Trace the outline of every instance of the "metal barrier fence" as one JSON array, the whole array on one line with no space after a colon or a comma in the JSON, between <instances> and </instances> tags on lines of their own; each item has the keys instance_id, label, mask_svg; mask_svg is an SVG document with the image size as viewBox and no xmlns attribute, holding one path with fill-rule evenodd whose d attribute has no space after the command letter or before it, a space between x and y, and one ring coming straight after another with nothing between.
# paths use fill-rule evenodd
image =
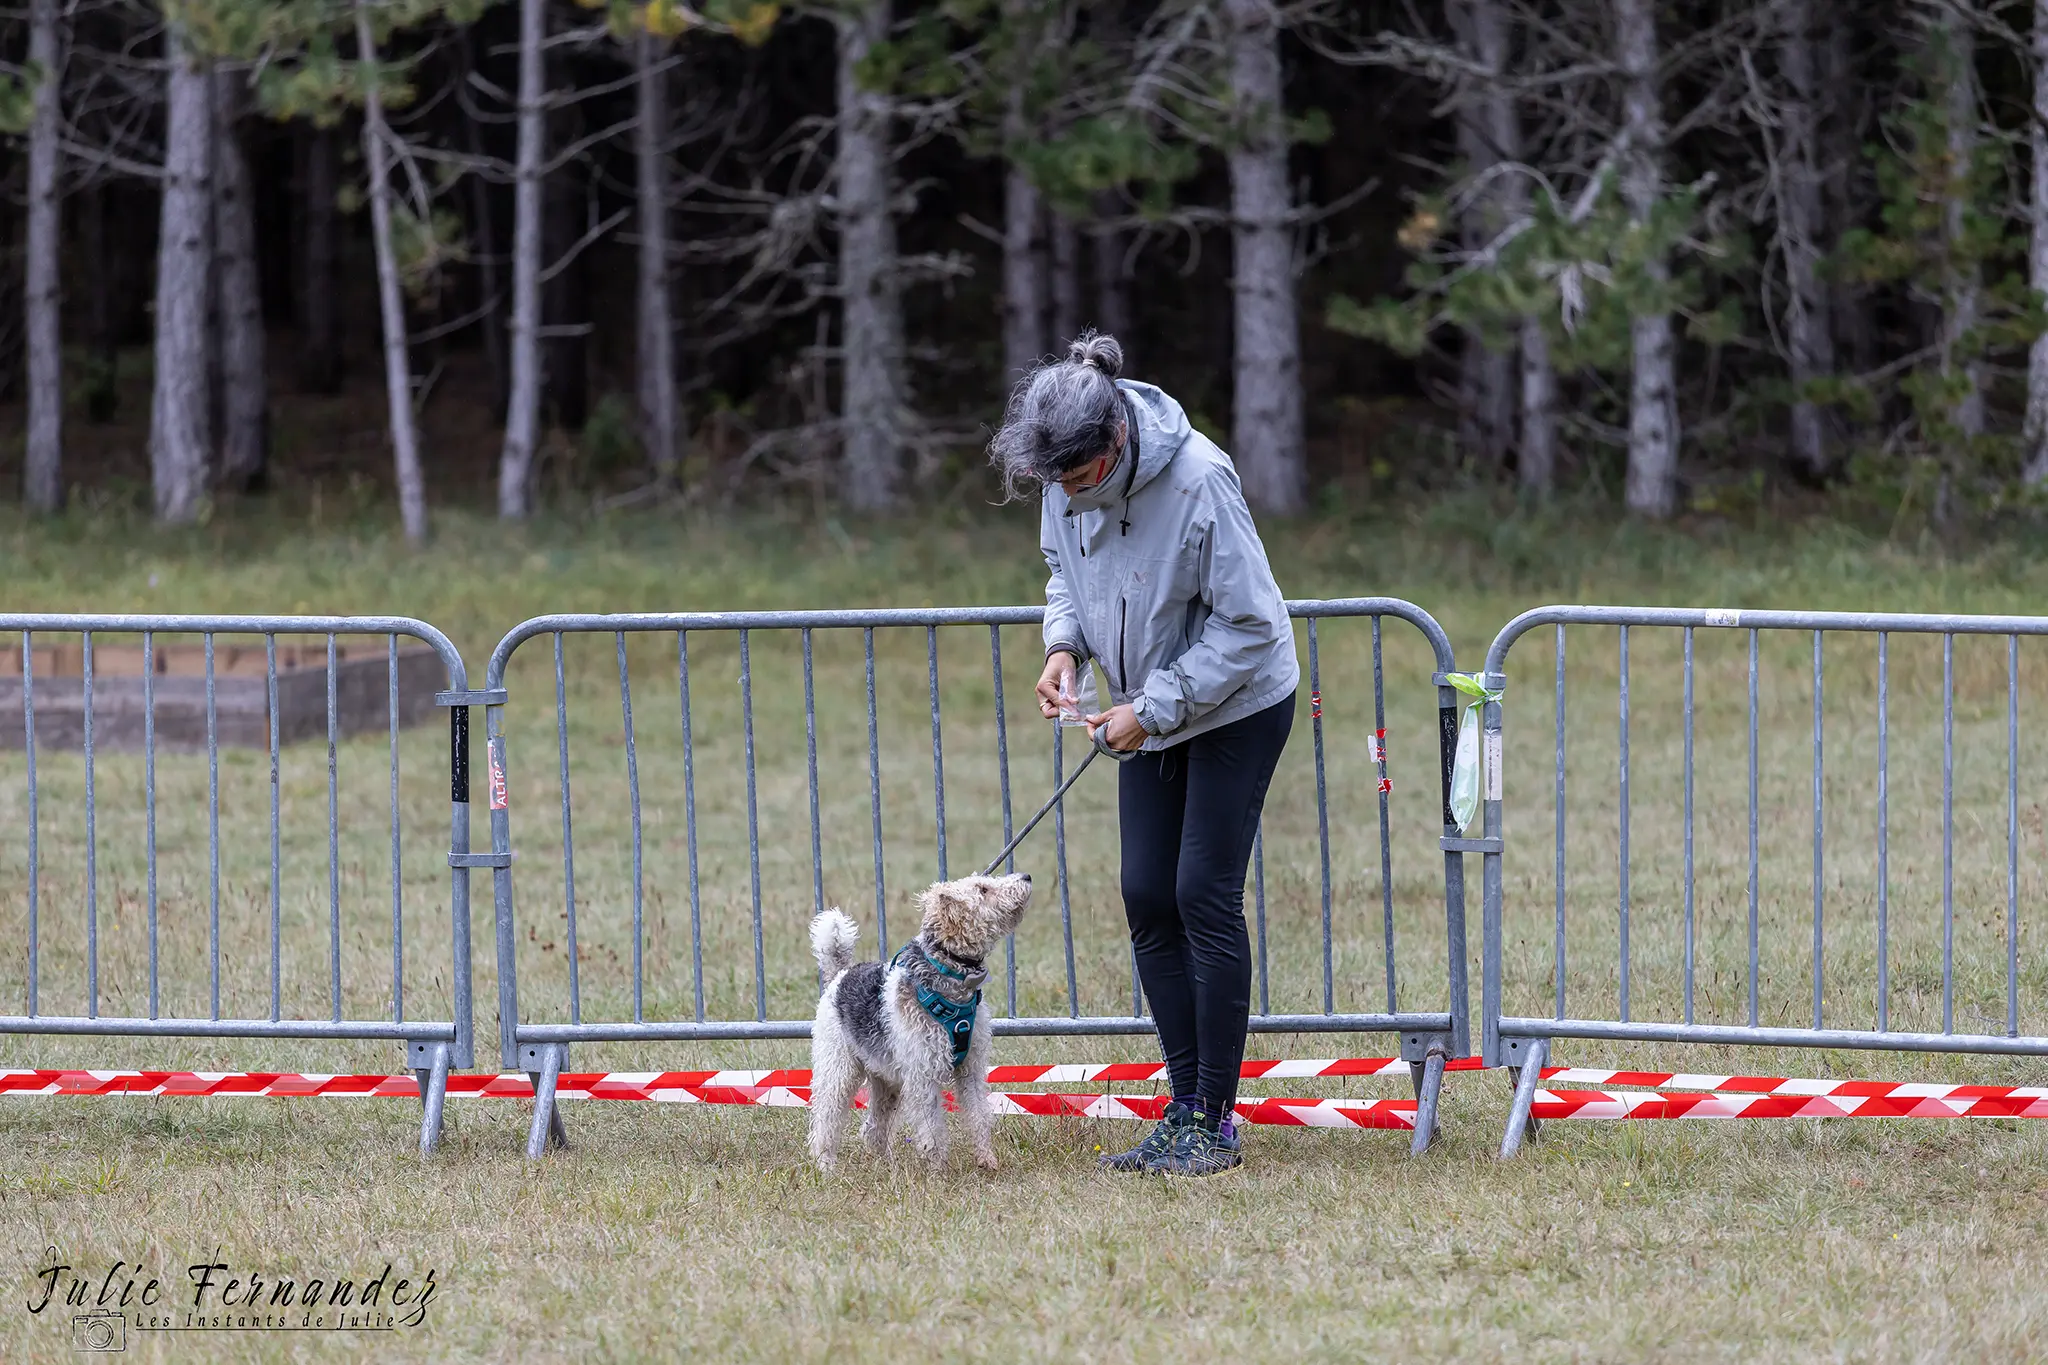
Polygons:
<instances>
[{"instance_id":1,"label":"metal barrier fence","mask_svg":"<svg viewBox=\"0 0 2048 1365\"><path fill-rule=\"evenodd\" d=\"M949 876L949 832L974 831L976 867L1013 833L1010 694L1021 680L1004 676L1004 629L1038 626L1039 607L544 616L516 626L494 650L485 682L503 1065L532 1074L537 1097L528 1155L566 1139L553 1095L571 1043L807 1038L818 985L804 927L827 903L827 877L871 888L881 954L890 951L890 889ZM1469 1052L1462 851L1447 812L1458 695L1442 677L1454 665L1447 635L1425 611L1392 598L1290 603L1303 625L1314 787L1313 836L1276 790L1256 845L1251 879L1257 973L1254 1032L1398 1033L1421 1101L1414 1150L1431 1142L1444 1060ZM1396 964L1397 902L1381 625L1385 617L1415 625L1427 650L1437 699L1425 825L1443 853L1444 990L1439 1008L1403 1008ZM1015 937L991 1002L998 1036L1149 1034L1133 960L1127 1013L1089 1011L1083 997L1111 987L1111 941L1129 952L1120 911L1102 945L1076 936L1077 912L1068 873L1070 815L1063 806L1050 820L1060 929L1055 956L1042 908L1026 919L1023 982ZM1367 773L1338 791L1376 793L1378 829L1377 875L1379 924L1352 910L1333 870L1330 764L1322 692L1324 621L1369 617L1373 710L1345 730L1346 744L1365 726ZM507 674L521 645L540 637L552 642L557 845L547 850L540 826L524 832L520 867L559 886L560 911L514 913L512 807L545 787L516 786L506 751ZM1385 1010L1339 1010L1336 972L1355 927L1378 928ZM1278 908L1269 925L1268 865L1290 890L1307 864L1319 874L1289 906L1320 929L1320 954L1301 952ZM971 686L941 687L941 643L967 635L988 662ZM1276 1011L1272 996L1305 984L1286 969L1320 961L1320 1010ZM912 794L931 819L918 853L886 832ZM576 751L612 749L610 782L572 784L572 732ZM594 672L565 656L564 640L611 640ZM1282 818L1305 856L1269 863L1265 845ZM1030 725L1040 725L1031 688L1043 657L1033 628L1022 687ZM602 731L573 699L583 691L612 693ZM1049 727L1050 783L1059 783L1066 761L1060 727ZM977 762L962 772L958 739L967 702ZM661 705L634 691L637 671L665 677ZM688 899L687 956L666 916ZM520 715L527 743L544 743L545 721ZM877 685L900 665L910 686ZM566 967L538 974L535 964L558 956ZM1344 711L1363 712L1355 690L1342 696ZM927 711L930 784L922 782ZM1352 854L1340 831L1335 846L1340 863Z\"/></svg>"},{"instance_id":2,"label":"metal barrier fence","mask_svg":"<svg viewBox=\"0 0 2048 1365\"><path fill-rule=\"evenodd\" d=\"M1527 1131L1538 1076L1554 1039L2048 1056L2048 1036L2022 1031L2022 997L2037 1009L2048 981L2022 964L2021 639L2048 634L2048 618L1546 606L1523 614L1502 630L1487 654L1488 686L1506 688L1511 650L1553 627L1552 751L1505 749L1500 701L1484 709L1483 1060L1520 1071L1502 1155L1513 1154ZM1542 896L1541 877L1519 871L1518 889L1547 910L1549 934L1524 935L1538 911L1510 926L1504 884L1503 758L1550 774L1553 826L1552 895ZM1596 731L1569 724L1567 660L1580 669L1612 667L1614 708ZM1609 904L1605 871L1589 895L1583 857L1590 839L1613 875L1612 918L1567 915L1572 905ZM1602 657L1567 649L1567 627L1612 630L1615 651ZM1934 642L1939 641L1939 816L1932 817ZM1599 817L1586 824L1587 747L1611 779L1592 784ZM1827 859L1831 832L1871 850L1872 859ZM1567 921L1597 948L1568 952ZM1510 1013L1509 992L1549 1012ZM1517 805L1540 819L1540 796ZM1576 874L1568 866L1568 843L1581 854ZM1959 865L1957 802L1965 807ZM1797 985L1780 986L1788 959ZM1598 731L1613 724L1613 751Z\"/></svg>"},{"instance_id":3,"label":"metal barrier fence","mask_svg":"<svg viewBox=\"0 0 2048 1365\"><path fill-rule=\"evenodd\" d=\"M20 749L25 803L16 813L22 834L21 900L0 897L8 919L17 914L25 965L24 1013L0 1017L0 1034L404 1042L424 1100L421 1153L438 1141L448 1070L473 1065L468 903L467 706L474 701L459 652L427 623L398 617L3 614L0 631L19 633L19 676L0 678L1 710L0 749ZM449 1008L444 1017L407 1017L404 861L407 802L401 800L400 729L439 707L450 707L449 786L436 774L431 794L449 792ZM373 774L369 789L389 788L389 1018L349 1014L368 989L343 974L345 882L358 879L343 857L343 735L388 730L388 773ZM287 930L285 874L301 847L325 852L325 945ZM321 794L283 757L294 740L326 737L323 844L305 840L283 815L302 801L317 810ZM249 849L236 833L261 826L235 809L260 808L267 785L267 848ZM292 927L317 925L317 898L292 895ZM165 997L197 996L203 980L204 1012L165 1012ZM200 946L196 910L205 906L205 973L183 971ZM48 995L81 985L73 1013L50 1013ZM322 991L306 988L320 957L327 1017L314 1017ZM235 748L262 750L269 767L241 759ZM361 898L383 909L365 868ZM223 823L224 746L230 817ZM47 980L51 951L60 959L60 977ZM178 754L204 754L204 796L196 761ZM223 846L229 855L224 932ZM111 941L103 958L102 901ZM205 862L196 854L203 811ZM66 981L73 958L83 982Z\"/></svg>"}]
</instances>

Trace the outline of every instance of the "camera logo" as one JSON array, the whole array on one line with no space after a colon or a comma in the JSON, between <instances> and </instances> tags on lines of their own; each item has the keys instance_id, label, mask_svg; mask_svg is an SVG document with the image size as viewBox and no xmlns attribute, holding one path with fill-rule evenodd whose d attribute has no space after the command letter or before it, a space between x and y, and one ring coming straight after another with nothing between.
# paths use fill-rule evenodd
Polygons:
<instances>
[{"instance_id":1,"label":"camera logo","mask_svg":"<svg viewBox=\"0 0 2048 1365\"><path fill-rule=\"evenodd\" d=\"M124 1352L126 1347L126 1317L118 1311L101 1311L77 1315L72 1318L74 1350L105 1353Z\"/></svg>"}]
</instances>

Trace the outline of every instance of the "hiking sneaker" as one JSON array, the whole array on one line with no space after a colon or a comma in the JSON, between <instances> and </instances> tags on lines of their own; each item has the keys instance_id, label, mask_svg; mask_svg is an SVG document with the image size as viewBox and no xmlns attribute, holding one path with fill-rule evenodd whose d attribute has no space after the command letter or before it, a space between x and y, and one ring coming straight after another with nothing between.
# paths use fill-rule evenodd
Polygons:
<instances>
[{"instance_id":1,"label":"hiking sneaker","mask_svg":"<svg viewBox=\"0 0 2048 1365\"><path fill-rule=\"evenodd\" d=\"M1102 1156L1099 1164L1103 1170L1122 1172L1141 1172L1170 1151L1179 1132L1191 1122L1192 1110L1177 1102L1169 1102L1162 1117L1151 1132L1136 1146L1126 1151Z\"/></svg>"},{"instance_id":2,"label":"hiking sneaker","mask_svg":"<svg viewBox=\"0 0 2048 1365\"><path fill-rule=\"evenodd\" d=\"M1178 1130L1170 1147L1164 1154L1146 1165L1144 1169L1149 1173L1174 1176L1199 1177L1216 1175L1238 1167L1242 1164L1241 1147L1234 1123L1219 1121L1213 1116L1192 1110L1191 1120Z\"/></svg>"}]
</instances>

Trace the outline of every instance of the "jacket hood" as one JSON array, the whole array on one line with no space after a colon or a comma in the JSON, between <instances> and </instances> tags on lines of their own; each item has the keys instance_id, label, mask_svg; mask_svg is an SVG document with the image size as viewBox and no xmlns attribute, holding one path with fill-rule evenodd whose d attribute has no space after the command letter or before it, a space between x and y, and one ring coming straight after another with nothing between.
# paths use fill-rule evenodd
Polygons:
<instances>
[{"instance_id":1,"label":"jacket hood","mask_svg":"<svg viewBox=\"0 0 2048 1365\"><path fill-rule=\"evenodd\" d=\"M1172 460L1193 430L1181 405L1154 385L1120 379L1116 384L1126 404L1127 422L1135 417L1126 450L1126 459L1134 448L1138 457L1134 468L1122 461L1101 485L1067 497L1067 512L1101 511L1120 506L1159 475Z\"/></svg>"}]
</instances>

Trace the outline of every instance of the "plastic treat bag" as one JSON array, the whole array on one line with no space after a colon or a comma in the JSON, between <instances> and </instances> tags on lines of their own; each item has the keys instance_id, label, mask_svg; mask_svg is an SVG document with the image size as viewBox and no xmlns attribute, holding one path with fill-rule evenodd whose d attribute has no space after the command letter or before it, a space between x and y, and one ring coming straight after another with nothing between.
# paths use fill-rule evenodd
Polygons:
<instances>
[{"instance_id":1,"label":"plastic treat bag","mask_svg":"<svg viewBox=\"0 0 2048 1365\"><path fill-rule=\"evenodd\" d=\"M1451 813L1461 833L1467 830L1480 810L1482 785L1481 712L1486 703L1499 701L1504 694L1501 690L1487 688L1479 677L1470 674L1450 673L1445 675L1446 683L1475 700L1464 709L1460 723L1451 783Z\"/></svg>"}]
</instances>

